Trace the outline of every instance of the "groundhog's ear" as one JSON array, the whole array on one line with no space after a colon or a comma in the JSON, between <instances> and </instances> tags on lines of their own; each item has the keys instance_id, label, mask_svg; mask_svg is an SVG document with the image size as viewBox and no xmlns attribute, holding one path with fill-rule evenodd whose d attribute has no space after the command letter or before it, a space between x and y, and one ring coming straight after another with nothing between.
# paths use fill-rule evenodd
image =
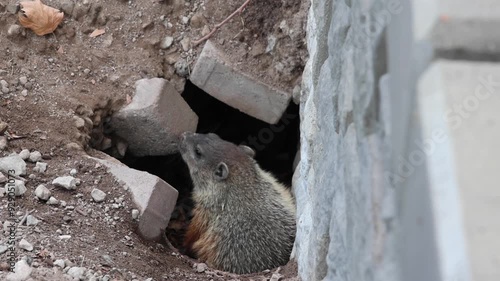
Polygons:
<instances>
[{"instance_id":1,"label":"groundhog's ear","mask_svg":"<svg viewBox=\"0 0 500 281\"><path fill-rule=\"evenodd\" d=\"M238 146L243 150L243 152L252 158L256 157L255 156L255 151L251 148L249 146L243 145Z\"/></svg>"},{"instance_id":2,"label":"groundhog's ear","mask_svg":"<svg viewBox=\"0 0 500 281\"><path fill-rule=\"evenodd\" d=\"M220 162L217 166L215 171L215 175L216 179L220 181L225 180L228 176L229 171L228 167L225 162Z\"/></svg>"}]
</instances>

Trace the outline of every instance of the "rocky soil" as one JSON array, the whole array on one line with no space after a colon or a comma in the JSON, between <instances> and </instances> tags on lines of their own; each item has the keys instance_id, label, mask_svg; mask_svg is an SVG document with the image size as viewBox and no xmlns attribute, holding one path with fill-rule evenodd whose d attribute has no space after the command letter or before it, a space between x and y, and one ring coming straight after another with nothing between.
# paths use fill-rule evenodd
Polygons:
<instances>
[{"instance_id":1,"label":"rocky soil","mask_svg":"<svg viewBox=\"0 0 500 281\"><path fill-rule=\"evenodd\" d=\"M154 243L141 240L137 233L136 210L126 189L99 164L88 158L88 154L98 156L102 150L120 146L105 136L110 115L127 102L133 94L135 81L142 78L161 77L171 81L180 93L203 44L192 44L240 6L243 0L171 0L161 1L139 0L124 1L84 0L45 0L45 4L63 10L66 18L54 33L41 37L19 26L16 14L16 1L2 0L0 4L0 167L18 165L15 172L2 171L0 180L0 218L3 227L0 234L0 280L83 280L292 280L297 277L294 263L258 274L241 276L215 271L180 253L166 243ZM309 1L291 0L274 1L254 0L238 15L211 37L236 63L240 69L288 92L297 88L307 54L304 42L304 26ZM15 274L8 273L10 254L20 270ZM102 35L95 37L89 35L97 29L105 30ZM15 252L8 249L8 242L16 240ZM16 197L3 193L13 186ZM15 230L14 239L9 235Z\"/></svg>"}]
</instances>

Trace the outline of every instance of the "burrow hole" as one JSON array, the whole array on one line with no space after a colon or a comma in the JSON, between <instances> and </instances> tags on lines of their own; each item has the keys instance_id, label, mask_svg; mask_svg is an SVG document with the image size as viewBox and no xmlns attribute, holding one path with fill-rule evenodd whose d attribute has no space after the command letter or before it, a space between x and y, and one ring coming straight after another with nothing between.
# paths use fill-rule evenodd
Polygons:
<instances>
[{"instance_id":1,"label":"burrow hole","mask_svg":"<svg viewBox=\"0 0 500 281\"><path fill-rule=\"evenodd\" d=\"M298 150L299 136L299 106L291 102L279 122L275 125L271 125L243 113L225 104L201 90L188 80L182 96L199 118L196 133L215 133L225 140L238 144L245 144L253 148L256 152L256 160L263 169L269 171L280 181L290 187L294 168L294 161ZM185 232L192 216L191 212L193 205L191 194L193 187L187 166L179 154L160 156L137 157L127 152L120 161L132 168L153 174L161 178L178 190L179 196L166 233L169 240L181 253L186 253L182 245Z\"/></svg>"}]
</instances>

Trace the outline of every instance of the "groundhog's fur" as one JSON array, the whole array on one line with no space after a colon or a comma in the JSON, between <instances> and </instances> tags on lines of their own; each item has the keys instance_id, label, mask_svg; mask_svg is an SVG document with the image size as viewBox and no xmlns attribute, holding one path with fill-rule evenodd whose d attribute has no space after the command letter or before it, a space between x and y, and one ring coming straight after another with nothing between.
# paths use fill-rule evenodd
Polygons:
<instances>
[{"instance_id":1,"label":"groundhog's fur","mask_svg":"<svg viewBox=\"0 0 500 281\"><path fill-rule=\"evenodd\" d=\"M262 170L253 158L254 152L249 147L236 145L221 139L215 134L206 135L189 133L184 133L181 139L179 148L184 160L188 165L194 186L193 199L195 204L193 216L185 238L185 246L209 265L221 270L242 274L256 272L286 264L289 259L295 236L295 206L291 193L268 173Z\"/></svg>"}]
</instances>

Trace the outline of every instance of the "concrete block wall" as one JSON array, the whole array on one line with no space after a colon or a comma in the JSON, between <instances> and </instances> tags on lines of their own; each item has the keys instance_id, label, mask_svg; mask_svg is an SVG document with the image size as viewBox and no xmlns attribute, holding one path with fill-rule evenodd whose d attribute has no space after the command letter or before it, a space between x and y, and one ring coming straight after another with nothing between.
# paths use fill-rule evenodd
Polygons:
<instances>
[{"instance_id":1,"label":"concrete block wall","mask_svg":"<svg viewBox=\"0 0 500 281\"><path fill-rule=\"evenodd\" d=\"M488 0L473 1L457 0L366 0L362 1L312 0L308 23L308 45L310 57L304 73L301 100L301 160L295 173L293 186L298 206L298 233L293 255L298 263L302 280L440 280L444 281L479 280L500 280L499 261L500 245L494 237L500 237L499 220L492 220L500 213L499 190L496 186L495 167L500 167L499 149L495 146L499 121L500 72L497 23L500 18L500 2Z\"/></svg>"}]
</instances>

